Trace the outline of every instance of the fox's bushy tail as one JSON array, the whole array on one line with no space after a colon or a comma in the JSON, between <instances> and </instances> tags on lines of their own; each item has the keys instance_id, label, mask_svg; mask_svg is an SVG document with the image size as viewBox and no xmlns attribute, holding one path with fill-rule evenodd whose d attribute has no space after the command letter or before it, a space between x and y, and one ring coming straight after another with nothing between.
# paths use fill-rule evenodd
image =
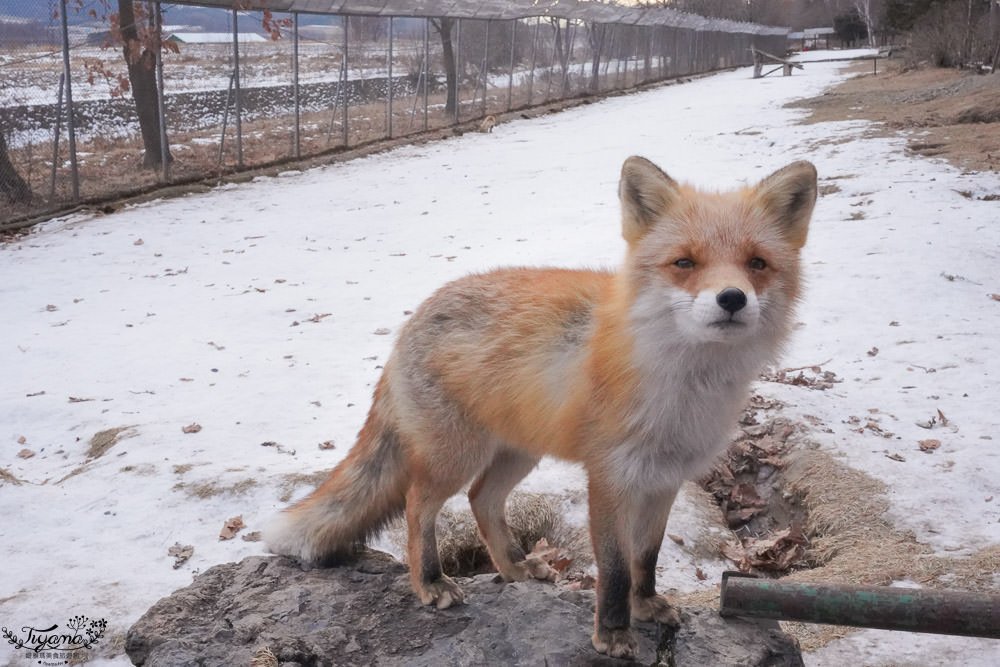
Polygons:
<instances>
[{"instance_id":1,"label":"fox's bushy tail","mask_svg":"<svg viewBox=\"0 0 1000 667\"><path fill-rule=\"evenodd\" d=\"M399 436L392 425L379 413L384 397L384 383L380 381L372 409L355 445L322 485L306 498L277 516L265 530L264 538L271 552L296 557L306 562L331 565L350 557L359 547L405 509L405 498L408 482Z\"/></svg>"}]
</instances>

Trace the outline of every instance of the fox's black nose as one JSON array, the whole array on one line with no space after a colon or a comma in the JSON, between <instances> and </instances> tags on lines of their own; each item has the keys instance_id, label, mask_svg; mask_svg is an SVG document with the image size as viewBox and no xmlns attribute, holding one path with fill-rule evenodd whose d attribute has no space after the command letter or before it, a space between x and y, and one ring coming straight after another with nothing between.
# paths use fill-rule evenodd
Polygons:
<instances>
[{"instance_id":1,"label":"fox's black nose","mask_svg":"<svg viewBox=\"0 0 1000 667\"><path fill-rule=\"evenodd\" d=\"M724 289L717 294L717 302L720 307L731 314L733 314L745 307L747 300L745 293L739 288L729 287Z\"/></svg>"}]
</instances>

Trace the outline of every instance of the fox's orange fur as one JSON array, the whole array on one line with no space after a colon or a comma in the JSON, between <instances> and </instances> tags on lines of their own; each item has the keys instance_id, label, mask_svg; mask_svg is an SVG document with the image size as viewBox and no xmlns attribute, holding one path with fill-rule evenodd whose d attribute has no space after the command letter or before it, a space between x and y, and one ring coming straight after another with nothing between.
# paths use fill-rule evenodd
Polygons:
<instances>
[{"instance_id":1,"label":"fox's orange fur","mask_svg":"<svg viewBox=\"0 0 1000 667\"><path fill-rule=\"evenodd\" d=\"M788 333L800 286L799 256L816 196L816 170L807 162L792 163L752 188L720 193L702 192L679 184L643 158L632 157L623 166L620 188L623 235L628 245L623 267L616 272L516 268L469 276L442 287L419 308L403 330L379 382L369 416L352 451L317 491L281 515L267 535L272 550L312 561L330 561L346 555L391 518L405 511L412 585L423 602L444 608L463 600L462 590L442 572L436 546L435 519L444 502L468 484L471 505L494 563L505 580L554 577L545 563L527 558L512 537L503 513L507 493L547 454L582 463L588 474L591 534L599 572L594 647L613 656L632 656L636 648L630 618L677 624L677 612L654 589L656 560L671 504L682 480L701 473L724 448L750 385L763 365L775 356Z\"/></svg>"}]
</instances>

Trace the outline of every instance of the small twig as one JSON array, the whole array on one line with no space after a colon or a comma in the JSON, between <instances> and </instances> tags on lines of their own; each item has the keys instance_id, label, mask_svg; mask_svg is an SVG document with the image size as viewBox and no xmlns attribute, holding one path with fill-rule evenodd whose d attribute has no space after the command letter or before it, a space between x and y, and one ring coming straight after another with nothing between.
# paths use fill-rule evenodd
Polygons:
<instances>
[{"instance_id":1,"label":"small twig","mask_svg":"<svg viewBox=\"0 0 1000 667\"><path fill-rule=\"evenodd\" d=\"M815 364L807 365L799 367L783 369L783 370L779 372L788 373L816 368L820 368L831 362L832 358L819 364Z\"/></svg>"}]
</instances>

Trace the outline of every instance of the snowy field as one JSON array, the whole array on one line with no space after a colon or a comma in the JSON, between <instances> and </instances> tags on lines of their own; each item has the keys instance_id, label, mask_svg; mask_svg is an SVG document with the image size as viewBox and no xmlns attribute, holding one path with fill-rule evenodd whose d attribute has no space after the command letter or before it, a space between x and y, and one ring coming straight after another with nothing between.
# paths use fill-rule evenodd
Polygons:
<instances>
[{"instance_id":1,"label":"snowy field","mask_svg":"<svg viewBox=\"0 0 1000 667\"><path fill-rule=\"evenodd\" d=\"M821 364L844 381L823 392L761 382L756 391L787 403L786 416L819 424L812 438L821 448L888 484L891 521L944 555L961 556L1000 542L1000 336L1000 278L1000 203L976 198L1000 192L998 174L964 174L940 162L907 156L902 139L866 139L864 121L797 125L805 111L782 108L786 101L816 95L846 76L838 63L814 63L790 76L751 80L750 68L594 104L537 119L502 124L491 134L475 134L200 194L134 206L109 216L80 214L46 223L29 236L0 248L0 467L6 474L0 481L0 626L47 628L79 614L109 623L90 664L126 665L119 638L150 605L213 565L264 552L260 542L218 539L224 521L241 514L249 532L311 487L292 476L328 469L346 454L365 416L375 382L405 315L441 283L466 273L508 264L615 267L623 253L615 192L621 162L631 154L645 155L678 179L720 189L754 181L798 158L815 162L823 189L804 254L809 284L783 368ZM1000 641L862 630L807 657L809 665L994 665L1000 663ZM666 539L660 586L685 591L715 586L726 562L702 562ZM579 469L546 461L520 488L566 493L583 485ZM850 423L876 408L890 440ZM681 501L667 530L684 537L693 515ZM193 545L193 556L176 570L168 549ZM37 664L3 644L0 664ZM122 429L110 447L94 447L93 436L109 429ZM932 437L941 443L934 452L921 452L918 442ZM939 410L948 420L924 429Z\"/></svg>"}]
</instances>

